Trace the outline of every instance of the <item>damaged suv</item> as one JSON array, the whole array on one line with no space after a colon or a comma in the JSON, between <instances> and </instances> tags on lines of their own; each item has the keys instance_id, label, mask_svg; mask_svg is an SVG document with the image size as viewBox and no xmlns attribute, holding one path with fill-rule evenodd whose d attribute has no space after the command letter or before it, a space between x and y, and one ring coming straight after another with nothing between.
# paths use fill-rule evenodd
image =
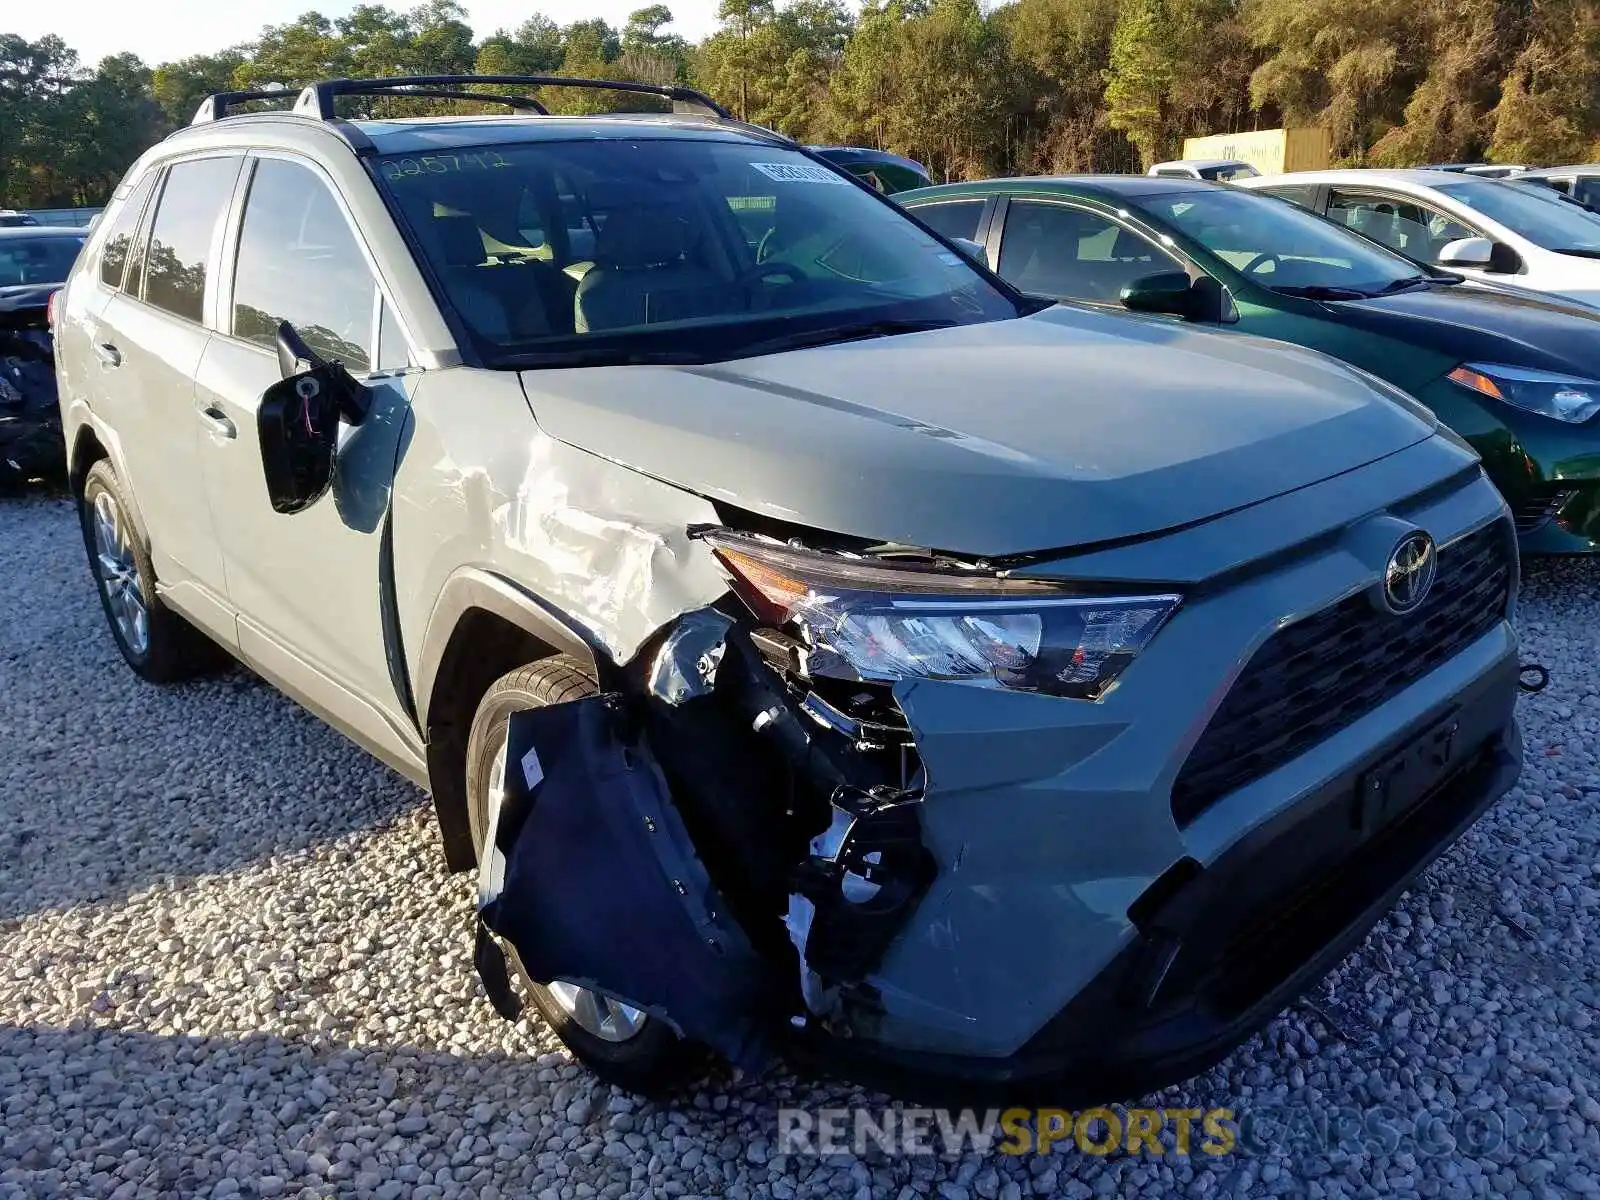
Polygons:
<instances>
[{"instance_id":1,"label":"damaged suv","mask_svg":"<svg viewBox=\"0 0 1600 1200\"><path fill-rule=\"evenodd\" d=\"M1308 350L1154 319L1031 302L871 189L775 133L742 124L689 90L618 84L674 112L546 116L534 90L584 81L476 77L324 82L300 92L290 112L233 113L254 94L221 95L129 171L66 287L57 310L61 401L89 561L120 653L144 679L170 681L213 664L219 645L431 792L449 866L479 871L478 969L497 1008L515 1018L525 998L607 1080L659 1088L716 1054L750 1071L775 1051L909 1095L1113 1098L1183 1078L1218 1058L1347 953L1417 874L1517 778L1516 546L1507 510L1468 447L1390 386ZM497 100L509 116L350 119L340 107L378 100L390 115L415 98Z\"/></svg>"}]
</instances>

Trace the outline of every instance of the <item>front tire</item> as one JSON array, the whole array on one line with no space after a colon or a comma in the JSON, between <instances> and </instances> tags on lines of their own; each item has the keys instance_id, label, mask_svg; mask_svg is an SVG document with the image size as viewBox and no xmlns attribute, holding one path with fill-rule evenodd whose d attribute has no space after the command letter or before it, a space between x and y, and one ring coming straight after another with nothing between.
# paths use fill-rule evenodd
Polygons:
<instances>
[{"instance_id":1,"label":"front tire","mask_svg":"<svg viewBox=\"0 0 1600 1200\"><path fill-rule=\"evenodd\" d=\"M701 1063L701 1055L662 1021L584 988L558 982L543 986L528 975L514 949L506 945L507 955L531 1004L573 1054L603 1081L642 1095L658 1095L687 1080ZM508 723L512 712L598 695L598 685L575 658L561 654L511 671L493 683L480 702L469 734L466 770L469 821L475 850L481 856L492 793L503 787ZM594 937L605 937L605 930L594 930Z\"/></svg>"},{"instance_id":2,"label":"front tire","mask_svg":"<svg viewBox=\"0 0 1600 1200\"><path fill-rule=\"evenodd\" d=\"M174 682L216 669L226 659L221 649L161 601L148 551L133 521L123 487L108 461L103 459L90 466L79 502L80 523L92 573L112 637L127 664L145 681L160 684Z\"/></svg>"}]
</instances>

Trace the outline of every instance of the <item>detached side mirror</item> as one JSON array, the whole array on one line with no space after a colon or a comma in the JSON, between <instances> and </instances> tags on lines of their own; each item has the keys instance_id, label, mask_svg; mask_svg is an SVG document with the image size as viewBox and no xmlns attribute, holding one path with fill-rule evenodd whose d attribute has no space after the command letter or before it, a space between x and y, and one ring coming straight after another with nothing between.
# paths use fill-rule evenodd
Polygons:
<instances>
[{"instance_id":1,"label":"detached side mirror","mask_svg":"<svg viewBox=\"0 0 1600 1200\"><path fill-rule=\"evenodd\" d=\"M1494 245L1489 238L1471 237L1452 241L1444 245L1437 254L1436 261L1439 266L1485 269L1490 267L1493 258Z\"/></svg>"},{"instance_id":2,"label":"detached side mirror","mask_svg":"<svg viewBox=\"0 0 1600 1200\"><path fill-rule=\"evenodd\" d=\"M369 402L365 389L340 363L323 361L287 322L279 330L278 355L282 379L264 392L257 406L258 439L267 490L274 511L287 514L303 511L322 497L332 485L341 417L354 426L365 417Z\"/></svg>"},{"instance_id":3,"label":"detached side mirror","mask_svg":"<svg viewBox=\"0 0 1600 1200\"><path fill-rule=\"evenodd\" d=\"M978 264L987 268L987 252L982 245L973 240L959 237L954 237L949 240L963 253Z\"/></svg>"},{"instance_id":4,"label":"detached side mirror","mask_svg":"<svg viewBox=\"0 0 1600 1200\"><path fill-rule=\"evenodd\" d=\"M1154 273L1134 280L1122 288L1120 298L1123 305L1131 311L1176 315L1187 321L1202 323L1230 323L1238 320L1238 313L1226 288L1211 276L1204 275L1192 280L1185 272L1174 270Z\"/></svg>"}]
</instances>

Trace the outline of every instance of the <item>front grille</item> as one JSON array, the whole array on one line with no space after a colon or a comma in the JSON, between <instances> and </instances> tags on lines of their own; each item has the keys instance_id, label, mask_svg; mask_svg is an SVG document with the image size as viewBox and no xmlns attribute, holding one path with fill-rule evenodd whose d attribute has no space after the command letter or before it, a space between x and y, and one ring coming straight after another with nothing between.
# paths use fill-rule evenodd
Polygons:
<instances>
[{"instance_id":1,"label":"front grille","mask_svg":"<svg viewBox=\"0 0 1600 1200\"><path fill-rule=\"evenodd\" d=\"M1578 492L1574 488L1550 484L1533 492L1516 502L1512 508L1514 524L1518 535L1534 532L1549 522Z\"/></svg>"},{"instance_id":2,"label":"front grille","mask_svg":"<svg viewBox=\"0 0 1600 1200\"><path fill-rule=\"evenodd\" d=\"M1503 524L1496 522L1440 550L1436 580L1422 607L1402 618L1379 611L1365 592L1352 595L1324 610L1281 629L1257 650L1216 712L1179 773L1172 792L1172 811L1180 826L1188 824L1219 798L1269 773L1374 709L1493 628L1506 612L1513 557Z\"/></svg>"}]
</instances>

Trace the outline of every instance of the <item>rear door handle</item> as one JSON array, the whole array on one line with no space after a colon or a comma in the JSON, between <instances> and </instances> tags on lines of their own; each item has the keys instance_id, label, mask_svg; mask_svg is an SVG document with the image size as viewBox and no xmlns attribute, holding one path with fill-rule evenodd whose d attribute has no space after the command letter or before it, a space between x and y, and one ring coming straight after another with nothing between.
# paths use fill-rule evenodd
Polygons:
<instances>
[{"instance_id":1,"label":"rear door handle","mask_svg":"<svg viewBox=\"0 0 1600 1200\"><path fill-rule=\"evenodd\" d=\"M113 368L121 365L122 359L120 352L116 346L110 343L97 343L94 347L94 353L104 367Z\"/></svg>"},{"instance_id":2,"label":"rear door handle","mask_svg":"<svg viewBox=\"0 0 1600 1200\"><path fill-rule=\"evenodd\" d=\"M233 440L237 435L236 425L219 406L212 404L199 410L203 421L207 424L214 436Z\"/></svg>"}]
</instances>

